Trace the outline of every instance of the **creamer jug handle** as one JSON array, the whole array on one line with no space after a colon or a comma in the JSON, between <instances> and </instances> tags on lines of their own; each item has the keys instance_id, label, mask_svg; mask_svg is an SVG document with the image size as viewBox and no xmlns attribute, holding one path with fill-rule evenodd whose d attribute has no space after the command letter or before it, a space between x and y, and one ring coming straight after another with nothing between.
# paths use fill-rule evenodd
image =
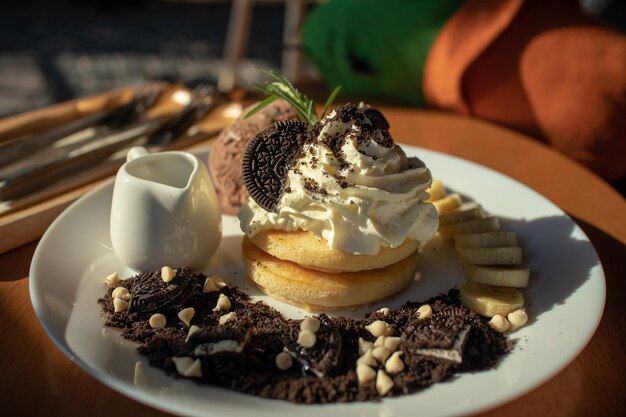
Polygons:
<instances>
[{"instance_id":1,"label":"creamer jug handle","mask_svg":"<svg viewBox=\"0 0 626 417\"><path fill-rule=\"evenodd\" d=\"M145 147L139 146L135 146L130 149L127 153L126 160L128 162L143 156L149 154L149 152Z\"/></svg>"}]
</instances>

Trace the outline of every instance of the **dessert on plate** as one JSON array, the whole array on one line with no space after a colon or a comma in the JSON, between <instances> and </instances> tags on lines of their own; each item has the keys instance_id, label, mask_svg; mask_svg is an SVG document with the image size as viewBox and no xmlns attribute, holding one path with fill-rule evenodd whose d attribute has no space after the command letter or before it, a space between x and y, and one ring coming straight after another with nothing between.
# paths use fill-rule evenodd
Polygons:
<instances>
[{"instance_id":1,"label":"dessert on plate","mask_svg":"<svg viewBox=\"0 0 626 417\"><path fill-rule=\"evenodd\" d=\"M243 154L250 140L262 131L268 128L274 123L278 121L294 119L296 114L289 104L283 100L277 100L249 118L240 117L230 126L223 129L210 151L208 167L220 202L220 207L223 213L234 215L248 196L247 190L244 186L241 171L241 166Z\"/></svg>"},{"instance_id":2,"label":"dessert on plate","mask_svg":"<svg viewBox=\"0 0 626 417\"><path fill-rule=\"evenodd\" d=\"M139 343L138 351L153 365L173 376L254 395L300 403L322 403L373 400L412 393L462 372L472 372L492 368L509 351L504 326L479 315L466 305L467 294L455 289L422 302L408 301L398 309L382 308L359 319L323 314L290 320L264 302L254 302L249 296L220 277L203 275L185 267L173 269L165 266L159 270L143 272L122 280L116 272L106 277L107 292L98 300L107 326L121 329L121 336ZM242 243L244 262L250 279L270 295L310 309L330 310L368 304L400 291L414 279L420 245L438 231L437 209L428 202L431 173L418 158L409 158L391 138L388 123L380 112L364 104L340 106L318 120L310 104L295 90L285 89L292 95L283 94L300 120L281 120L250 140L244 155L234 155L244 149L239 145L212 154L213 159L232 151L229 158L242 159L241 178L230 177L226 203L235 208L244 192L240 188L243 183L250 196L238 213L245 236ZM143 380L141 362L135 364L135 381ZM526 321L516 316L515 324ZM218 164L214 169L224 174Z\"/></svg>"},{"instance_id":3,"label":"dessert on plate","mask_svg":"<svg viewBox=\"0 0 626 417\"><path fill-rule=\"evenodd\" d=\"M417 267L417 252L421 242L428 240L436 233L438 224L437 212L432 204L425 202L428 197L426 190L431 184L431 173L421 160L406 155L390 136L388 123L379 111L361 103L338 106L318 122L289 121L277 123L254 138L247 147L242 166L244 183L251 196L237 213L245 236L243 242L244 263L251 280L269 295L311 310L340 309L369 304L400 291L413 281Z\"/></svg>"},{"instance_id":4,"label":"dessert on plate","mask_svg":"<svg viewBox=\"0 0 626 417\"><path fill-rule=\"evenodd\" d=\"M493 367L508 350L506 337L489 326L484 318L461 306L458 289L422 302L409 302L397 309L383 308L360 319L322 315L287 320L280 312L261 302L253 302L248 295L215 277L194 273L189 268L164 269L145 272L126 279L107 280L109 289L98 301L104 314L105 325L120 329L123 337L137 342L141 359L173 376L256 396L300 403L323 403L375 400L385 397L406 395L451 378L456 373L477 371ZM142 365L135 364L135 381L146 380Z\"/></svg>"}]
</instances>

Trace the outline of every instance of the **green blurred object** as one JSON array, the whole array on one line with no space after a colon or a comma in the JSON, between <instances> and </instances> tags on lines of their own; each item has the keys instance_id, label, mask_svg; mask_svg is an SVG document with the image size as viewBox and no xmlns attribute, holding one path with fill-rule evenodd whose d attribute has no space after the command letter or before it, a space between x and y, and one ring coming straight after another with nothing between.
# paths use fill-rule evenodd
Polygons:
<instances>
[{"instance_id":1,"label":"green blurred object","mask_svg":"<svg viewBox=\"0 0 626 417\"><path fill-rule=\"evenodd\" d=\"M303 44L308 56L331 86L341 85L344 93L382 98L420 106L425 106L422 87L423 70L430 48L442 26L464 1L460 0L332 0L318 6L308 14L303 31Z\"/></svg>"}]
</instances>

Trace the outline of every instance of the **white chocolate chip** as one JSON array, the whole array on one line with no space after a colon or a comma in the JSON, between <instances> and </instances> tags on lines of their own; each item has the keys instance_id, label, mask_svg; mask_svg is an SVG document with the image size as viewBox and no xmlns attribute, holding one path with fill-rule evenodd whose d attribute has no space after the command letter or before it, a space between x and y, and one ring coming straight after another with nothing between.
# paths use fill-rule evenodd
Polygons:
<instances>
[{"instance_id":1,"label":"white chocolate chip","mask_svg":"<svg viewBox=\"0 0 626 417\"><path fill-rule=\"evenodd\" d=\"M396 350L400 342L401 338L399 337L388 337L386 338L385 338L383 346L390 350L392 352Z\"/></svg>"},{"instance_id":2,"label":"white chocolate chip","mask_svg":"<svg viewBox=\"0 0 626 417\"><path fill-rule=\"evenodd\" d=\"M320 320L314 317L308 316L310 317L307 317L301 322L300 327L301 330L309 330L315 333L319 330L320 324Z\"/></svg>"},{"instance_id":3,"label":"white chocolate chip","mask_svg":"<svg viewBox=\"0 0 626 417\"><path fill-rule=\"evenodd\" d=\"M376 347L384 346L385 340L388 337L384 336L378 336L374 342L373 346Z\"/></svg>"},{"instance_id":4,"label":"white chocolate chip","mask_svg":"<svg viewBox=\"0 0 626 417\"><path fill-rule=\"evenodd\" d=\"M191 325L188 331L188 332L185 342L188 342L190 337L199 330L201 328L195 325Z\"/></svg>"},{"instance_id":5,"label":"white chocolate chip","mask_svg":"<svg viewBox=\"0 0 626 417\"><path fill-rule=\"evenodd\" d=\"M291 355L290 355L286 352L282 352L277 355L275 359L275 363L277 368L284 371L292 367L293 361Z\"/></svg>"},{"instance_id":6,"label":"white chocolate chip","mask_svg":"<svg viewBox=\"0 0 626 417\"><path fill-rule=\"evenodd\" d=\"M208 277L207 277L204 282L202 292L205 293L215 292L219 291L212 278Z\"/></svg>"},{"instance_id":7,"label":"white chocolate chip","mask_svg":"<svg viewBox=\"0 0 626 417\"><path fill-rule=\"evenodd\" d=\"M130 294L128 290L124 287L119 286L113 290L111 296L115 299L120 299L128 301L130 298Z\"/></svg>"},{"instance_id":8,"label":"white chocolate chip","mask_svg":"<svg viewBox=\"0 0 626 417\"><path fill-rule=\"evenodd\" d=\"M416 313L418 319L420 320L424 320L432 316L432 308L429 304L425 304L418 309Z\"/></svg>"},{"instance_id":9,"label":"white chocolate chip","mask_svg":"<svg viewBox=\"0 0 626 417\"><path fill-rule=\"evenodd\" d=\"M109 275L105 278L105 285L110 288L114 288L118 287L120 280L118 273L117 274L116 272Z\"/></svg>"},{"instance_id":10,"label":"white chocolate chip","mask_svg":"<svg viewBox=\"0 0 626 417\"><path fill-rule=\"evenodd\" d=\"M372 349L373 347L373 343L369 341L364 340L363 338L359 337L358 342L359 343L358 352L361 357L367 351Z\"/></svg>"},{"instance_id":11,"label":"white chocolate chip","mask_svg":"<svg viewBox=\"0 0 626 417\"><path fill-rule=\"evenodd\" d=\"M199 358L194 361L193 362L191 366L183 373L184 376L189 377L195 377L199 378L202 377L202 373L201 362Z\"/></svg>"},{"instance_id":12,"label":"white chocolate chip","mask_svg":"<svg viewBox=\"0 0 626 417\"><path fill-rule=\"evenodd\" d=\"M496 315L491 318L489 325L492 329L502 333L507 332L510 328L510 324L508 320L501 315Z\"/></svg>"},{"instance_id":13,"label":"white chocolate chip","mask_svg":"<svg viewBox=\"0 0 626 417\"><path fill-rule=\"evenodd\" d=\"M373 322L369 325L364 328L369 331L374 337L383 336L389 336L393 335L394 330L392 326L385 322L380 320L378 320Z\"/></svg>"},{"instance_id":14,"label":"white chocolate chip","mask_svg":"<svg viewBox=\"0 0 626 417\"><path fill-rule=\"evenodd\" d=\"M174 363L179 374L188 377L201 377L202 375L200 358L195 360L190 357L173 357L171 358Z\"/></svg>"},{"instance_id":15,"label":"white chocolate chip","mask_svg":"<svg viewBox=\"0 0 626 417\"><path fill-rule=\"evenodd\" d=\"M314 346L316 342L316 334L309 330L301 330L298 335L297 342L300 346L307 348L310 348Z\"/></svg>"},{"instance_id":16,"label":"white chocolate chip","mask_svg":"<svg viewBox=\"0 0 626 417\"><path fill-rule=\"evenodd\" d=\"M178 316L180 320L188 326L189 326L192 319L195 313L195 309L193 307L189 307L182 310L178 313Z\"/></svg>"},{"instance_id":17,"label":"white chocolate chip","mask_svg":"<svg viewBox=\"0 0 626 417\"><path fill-rule=\"evenodd\" d=\"M221 316L219 319L219 324L222 325L227 323L230 321L236 320L237 316L236 313L232 312L230 312L226 314Z\"/></svg>"},{"instance_id":18,"label":"white chocolate chip","mask_svg":"<svg viewBox=\"0 0 626 417\"><path fill-rule=\"evenodd\" d=\"M222 294L220 294L218 298L216 306L213 310L214 312L223 311L228 311L231 307L231 303L229 299L226 295Z\"/></svg>"},{"instance_id":19,"label":"white chocolate chip","mask_svg":"<svg viewBox=\"0 0 626 417\"><path fill-rule=\"evenodd\" d=\"M146 379L145 375L143 371L143 366L141 361L137 361L135 364L134 370L133 381L134 386L139 387L145 385Z\"/></svg>"},{"instance_id":20,"label":"white chocolate chip","mask_svg":"<svg viewBox=\"0 0 626 417\"><path fill-rule=\"evenodd\" d=\"M211 276L212 279L215 285L218 289L221 289L227 286L227 285L223 277L213 275L215 276Z\"/></svg>"},{"instance_id":21,"label":"white chocolate chip","mask_svg":"<svg viewBox=\"0 0 626 417\"><path fill-rule=\"evenodd\" d=\"M393 380L382 370L379 370L376 377L376 387L377 393L381 396L385 395L393 388L394 384Z\"/></svg>"},{"instance_id":22,"label":"white chocolate chip","mask_svg":"<svg viewBox=\"0 0 626 417\"><path fill-rule=\"evenodd\" d=\"M390 309L386 307L384 307L377 310L377 312L383 314L381 315L385 316L385 317L389 315L390 311Z\"/></svg>"},{"instance_id":23,"label":"white chocolate chip","mask_svg":"<svg viewBox=\"0 0 626 417\"><path fill-rule=\"evenodd\" d=\"M176 275L176 271L171 268L167 266L163 266L161 270L161 277L163 281L167 283L173 280Z\"/></svg>"},{"instance_id":24,"label":"white chocolate chip","mask_svg":"<svg viewBox=\"0 0 626 417\"><path fill-rule=\"evenodd\" d=\"M372 355L379 363L383 364L391 354L392 352L384 346L379 346L381 347L375 347L372 351Z\"/></svg>"},{"instance_id":25,"label":"white chocolate chip","mask_svg":"<svg viewBox=\"0 0 626 417\"><path fill-rule=\"evenodd\" d=\"M400 357L403 352L399 351L395 351L389 358L385 363L385 368L387 372L392 373L398 373L403 370L405 366L403 362Z\"/></svg>"},{"instance_id":26,"label":"white chocolate chip","mask_svg":"<svg viewBox=\"0 0 626 417\"><path fill-rule=\"evenodd\" d=\"M375 367L377 366L377 362L375 358L374 358L372 354L372 350L367 350L362 356L357 359L356 364L358 365L362 364L370 366Z\"/></svg>"},{"instance_id":27,"label":"white chocolate chip","mask_svg":"<svg viewBox=\"0 0 626 417\"><path fill-rule=\"evenodd\" d=\"M193 358L189 357L173 357L171 358L175 366L177 371L180 375L184 375L185 371L190 368L193 362Z\"/></svg>"},{"instance_id":28,"label":"white chocolate chip","mask_svg":"<svg viewBox=\"0 0 626 417\"><path fill-rule=\"evenodd\" d=\"M524 309L519 309L507 314L507 318L510 324L510 331L513 331L526 324L528 320L528 316Z\"/></svg>"},{"instance_id":29,"label":"white chocolate chip","mask_svg":"<svg viewBox=\"0 0 626 417\"><path fill-rule=\"evenodd\" d=\"M358 364L356 368L356 372L359 385L366 383L373 380L376 376L376 371L369 366L364 364Z\"/></svg>"},{"instance_id":30,"label":"white chocolate chip","mask_svg":"<svg viewBox=\"0 0 626 417\"><path fill-rule=\"evenodd\" d=\"M156 328L156 329L165 327L166 323L166 318L163 314L157 313L152 315L149 319L149 324L152 328Z\"/></svg>"},{"instance_id":31,"label":"white chocolate chip","mask_svg":"<svg viewBox=\"0 0 626 417\"><path fill-rule=\"evenodd\" d=\"M114 312L117 313L128 309L129 305L127 301L120 298L114 298L113 302L114 308Z\"/></svg>"}]
</instances>

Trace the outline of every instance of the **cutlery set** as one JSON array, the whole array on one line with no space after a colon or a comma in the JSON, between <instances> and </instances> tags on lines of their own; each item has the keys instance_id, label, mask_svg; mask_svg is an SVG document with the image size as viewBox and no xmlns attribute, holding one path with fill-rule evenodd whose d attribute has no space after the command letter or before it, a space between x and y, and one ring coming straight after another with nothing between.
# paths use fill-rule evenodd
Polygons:
<instances>
[{"instance_id":1,"label":"cutlery set","mask_svg":"<svg viewBox=\"0 0 626 417\"><path fill-rule=\"evenodd\" d=\"M46 131L20 137L0 144L0 201L8 201L24 197L79 171L101 163L117 152L128 147L141 145L151 148L158 148L169 145L185 134L192 126L203 118L217 105L225 100L212 85L200 85L185 95L181 94L187 103L183 109L172 115L164 115L149 117L147 113L159 99L166 89L166 84L159 82L146 82L136 87L131 99L127 102L114 108L102 110Z\"/></svg>"}]
</instances>

